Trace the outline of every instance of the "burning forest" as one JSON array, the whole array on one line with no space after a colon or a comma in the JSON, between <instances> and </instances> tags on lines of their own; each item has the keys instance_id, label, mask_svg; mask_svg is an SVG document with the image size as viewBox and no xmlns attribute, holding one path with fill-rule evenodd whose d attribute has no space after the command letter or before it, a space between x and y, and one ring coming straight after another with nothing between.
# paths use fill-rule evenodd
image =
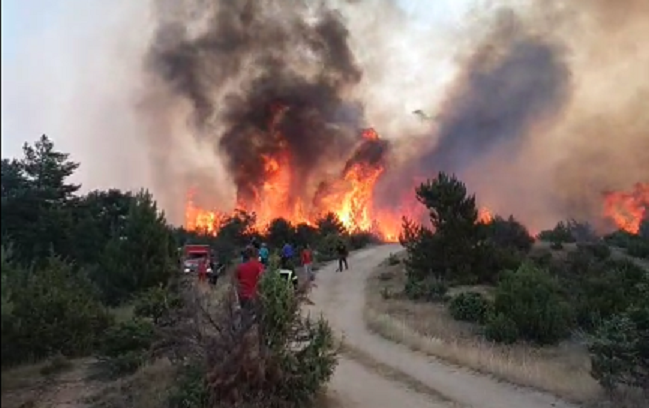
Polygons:
<instances>
[{"instance_id":1,"label":"burning forest","mask_svg":"<svg viewBox=\"0 0 649 408\"><path fill-rule=\"evenodd\" d=\"M355 38L353 18L344 13L360 5L326 2L315 5L299 2L289 7L283 1L193 1L173 3L157 2L158 25L145 62L151 83L166 90L144 104L148 109L160 113L161 100L168 99L163 109L182 111L187 123L181 139L157 139L155 143L166 147L154 153L160 169L169 161L174 146L182 146L189 134L205 160L222 163L218 177L205 176L206 170L190 165L184 176L184 227L216 233L221 219L237 209L256 214L259 229L280 216L294 223L312 223L325 213L333 212L349 230L373 231L387 240L395 240L400 232L402 216L425 220L426 210L415 199L414 187L440 170L458 174L478 196L481 220L489 220L493 213L516 216L534 229L568 217L586 220L603 229L617 227L636 234L641 220L649 215L649 142L646 113L619 129L620 141L614 145L603 140L584 145L593 132L583 124L591 120L577 104L585 97L578 80L578 58L570 54L570 44L558 35L545 34L537 24L531 28L529 16L539 11L533 8L525 14L506 9L490 19L492 25L458 59L460 68L433 115L399 111L377 119L376 107L384 102L367 98L369 64ZM605 176L598 167L582 168L587 157L597 158L615 170ZM601 123L604 132L625 118L611 111L611 119ZM585 14L600 13L602 7L577 4L574 9ZM402 116L409 126L382 126L399 120ZM638 88L649 93L646 81ZM395 93L388 98L408 97Z\"/></svg>"}]
</instances>

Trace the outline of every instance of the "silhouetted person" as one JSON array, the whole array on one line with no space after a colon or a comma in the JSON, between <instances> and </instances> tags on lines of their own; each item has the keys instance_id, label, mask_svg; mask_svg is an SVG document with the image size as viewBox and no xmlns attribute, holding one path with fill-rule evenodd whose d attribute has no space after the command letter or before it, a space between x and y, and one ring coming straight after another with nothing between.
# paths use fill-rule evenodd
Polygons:
<instances>
[{"instance_id":1,"label":"silhouetted person","mask_svg":"<svg viewBox=\"0 0 649 408\"><path fill-rule=\"evenodd\" d=\"M348 270L348 261L347 263L348 251L346 245L341 241L340 241L336 249L338 257L338 267L337 272L342 272L344 265L344 270Z\"/></svg>"}]
</instances>

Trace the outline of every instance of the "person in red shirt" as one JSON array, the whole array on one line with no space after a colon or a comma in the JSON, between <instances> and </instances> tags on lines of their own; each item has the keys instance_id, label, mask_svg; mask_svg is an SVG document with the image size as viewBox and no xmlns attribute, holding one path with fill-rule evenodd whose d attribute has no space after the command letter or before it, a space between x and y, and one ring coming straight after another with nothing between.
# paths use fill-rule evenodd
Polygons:
<instances>
[{"instance_id":1,"label":"person in red shirt","mask_svg":"<svg viewBox=\"0 0 649 408\"><path fill-rule=\"evenodd\" d=\"M198 264L198 274L199 282L203 283L206 281L207 275L208 263L207 258L201 258Z\"/></svg>"},{"instance_id":2,"label":"person in red shirt","mask_svg":"<svg viewBox=\"0 0 649 408\"><path fill-rule=\"evenodd\" d=\"M305 275L309 281L313 281L315 277L314 277L312 268L313 258L312 251L308 243L303 250L301 254L301 259L304 270Z\"/></svg>"},{"instance_id":3,"label":"person in red shirt","mask_svg":"<svg viewBox=\"0 0 649 408\"><path fill-rule=\"evenodd\" d=\"M253 247L249 247L246 249L247 261L238 266L235 273L239 301L242 309L250 310L253 302L257 294L257 286L264 270L264 266L258 259L257 250Z\"/></svg>"}]
</instances>

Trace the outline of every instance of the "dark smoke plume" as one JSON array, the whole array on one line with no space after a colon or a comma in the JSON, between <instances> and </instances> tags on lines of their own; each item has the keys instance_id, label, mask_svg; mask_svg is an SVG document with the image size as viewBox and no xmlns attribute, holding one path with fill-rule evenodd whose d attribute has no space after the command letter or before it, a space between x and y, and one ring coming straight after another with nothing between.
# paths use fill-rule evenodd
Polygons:
<instances>
[{"instance_id":1,"label":"dark smoke plume","mask_svg":"<svg viewBox=\"0 0 649 408\"><path fill-rule=\"evenodd\" d=\"M424 179L442 171L458 174L464 180L464 172L494 152L501 154L506 150L510 156L515 156L534 125L561 112L570 96L570 73L565 57L565 51L560 45L546 38L535 36L528 32L511 10L505 9L498 15L491 33L481 39L461 63L461 69L441 105L433 121L434 128L422 141L423 147L417 160L399 175L399 180L388 187L392 191L399 185L412 190L412 184L403 183L404 179Z\"/></svg>"},{"instance_id":2,"label":"dark smoke plume","mask_svg":"<svg viewBox=\"0 0 649 408\"><path fill-rule=\"evenodd\" d=\"M496 149L507 147L511 154L515 154L522 141L533 125L560 112L568 99L570 90L570 72L566 64L562 50L555 44L520 31L515 23L508 22L495 37L485 39L485 43L469 59L459 77L459 83L442 106L439 118L438 141L434 149L422 157L419 169L429 173L433 170L443 170L449 172L460 173L474 161L488 155Z\"/></svg>"},{"instance_id":3,"label":"dark smoke plume","mask_svg":"<svg viewBox=\"0 0 649 408\"><path fill-rule=\"evenodd\" d=\"M291 197L287 197L287 203L313 195L313 178L322 177L318 172L329 163L340 163L340 157L348 157L358 140L359 130L363 124L363 110L360 103L345 98L345 93L361 81L362 75L347 44L349 34L339 14L323 6L309 7L306 2L268 1L196 1L191 2L195 13L209 16L206 29L197 36L190 35L187 21L162 23L159 28L149 56L149 68L192 106L194 132L212 147L215 157L222 156L229 174L237 189L237 198L244 201L256 199L260 185L266 177L264 158L283 158L291 162Z\"/></svg>"}]
</instances>

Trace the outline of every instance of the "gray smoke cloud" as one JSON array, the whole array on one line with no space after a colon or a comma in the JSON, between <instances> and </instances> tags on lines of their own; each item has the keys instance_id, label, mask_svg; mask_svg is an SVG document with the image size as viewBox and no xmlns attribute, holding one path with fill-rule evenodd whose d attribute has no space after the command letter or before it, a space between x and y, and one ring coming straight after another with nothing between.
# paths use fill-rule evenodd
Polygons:
<instances>
[{"instance_id":1,"label":"gray smoke cloud","mask_svg":"<svg viewBox=\"0 0 649 408\"><path fill-rule=\"evenodd\" d=\"M442 170L458 174L477 195L479 201L497 213L516 215L536 231L568 216L589 221L603 227L602 194L606 191L628 189L636 182L649 182L649 135L646 130L649 116L641 111L649 86L649 49L640 46L639 39L649 33L649 3L634 0L625 2L624 14L605 1L587 2L529 4L525 7L497 9L481 16L472 41L460 53L460 70L438 106L424 109L433 118L428 132L418 136L418 159L404 171L391 174L381 188L394 194L395 189L413 187L404 184L404 180L418 180ZM385 205L394 205L394 200L388 200Z\"/></svg>"},{"instance_id":2,"label":"gray smoke cloud","mask_svg":"<svg viewBox=\"0 0 649 408\"><path fill-rule=\"evenodd\" d=\"M283 134L298 169L292 191L293 197L310 197L325 179L338 175L357 150L360 129L373 126L386 141L377 149L359 149L381 152L380 160L387 168L376 192L376 206L395 209L404 195L412 199L415 181L441 170L457 172L477 195L480 203L501 214L514 214L536 231L566 217L601 220L602 191L628 189L636 182L649 182L649 115L645 112L649 93L649 49L642 40L649 35L649 3L645 0L609 1L605 0L492 2L488 8L475 7L459 24L422 27L390 0L265 2L201 0L128 2L120 0L83 9L84 17L93 34L60 40L48 48L57 73L71 72L75 85L63 91L52 70L24 70L3 92L3 111L6 95L19 102L20 114L9 119L29 123L29 132L48 133L82 164L80 179L87 187L150 187L173 222L181 223L187 190L198 187L201 206L231 209L238 196L255 195L256 177L263 172L253 158L278 153L276 131ZM23 54L33 56L28 66L41 67L42 52L29 48ZM270 126L279 105L286 107L279 121ZM69 44L69 57L60 50L60 44Z\"/></svg>"}]
</instances>

